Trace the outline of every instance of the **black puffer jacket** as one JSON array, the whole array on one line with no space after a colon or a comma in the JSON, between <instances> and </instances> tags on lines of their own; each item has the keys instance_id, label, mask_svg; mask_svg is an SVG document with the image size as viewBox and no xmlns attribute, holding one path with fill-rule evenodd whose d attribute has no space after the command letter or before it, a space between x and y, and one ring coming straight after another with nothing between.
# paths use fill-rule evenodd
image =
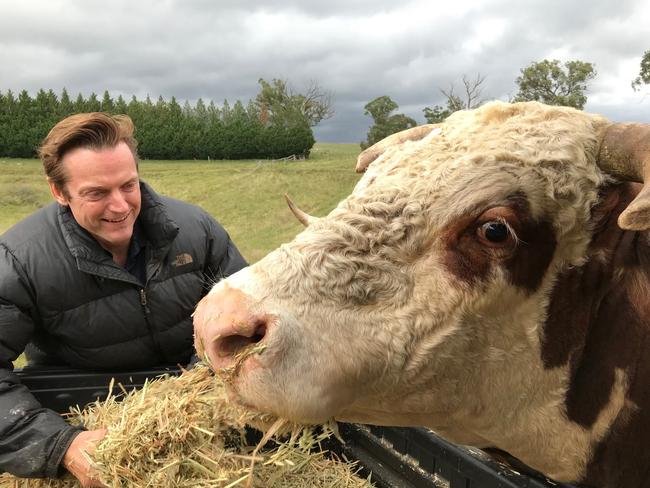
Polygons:
<instances>
[{"instance_id":1,"label":"black puffer jacket","mask_svg":"<svg viewBox=\"0 0 650 488\"><path fill-rule=\"evenodd\" d=\"M196 304L214 282L244 267L246 263L223 228L205 212L192 205L157 195L146 185L142 183L142 204L139 221L146 236L146 284L141 284L136 278L114 263L111 256L85 231L76 223L68 208L55 203L40 210L12 228L0 237L0 470L24 477L55 477L60 474L60 461L79 429L70 426L55 412L42 408L13 372L12 363L32 340L44 353L74 367L92 369L137 369L165 363L187 363L193 351L191 315Z\"/></svg>"}]
</instances>

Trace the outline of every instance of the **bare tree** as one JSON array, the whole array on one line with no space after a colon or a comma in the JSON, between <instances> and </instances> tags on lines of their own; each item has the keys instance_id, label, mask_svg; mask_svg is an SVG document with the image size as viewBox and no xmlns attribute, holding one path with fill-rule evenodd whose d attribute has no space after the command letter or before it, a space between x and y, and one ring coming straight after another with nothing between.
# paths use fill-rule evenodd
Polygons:
<instances>
[{"instance_id":1,"label":"bare tree","mask_svg":"<svg viewBox=\"0 0 650 488\"><path fill-rule=\"evenodd\" d=\"M302 100L302 111L306 116L312 125L316 125L321 121L333 117L335 112L333 106L333 93L320 87L316 81L310 80L304 95L298 95Z\"/></svg>"},{"instance_id":2,"label":"bare tree","mask_svg":"<svg viewBox=\"0 0 650 488\"><path fill-rule=\"evenodd\" d=\"M464 95L461 96L454 94L454 85L451 83L449 91L440 90L447 98L447 106L452 112L454 111L466 109L474 109L481 105L485 101L480 98L482 91L481 86L485 80L487 78L479 73L474 80L469 80L466 75L463 75L462 80L464 88Z\"/></svg>"},{"instance_id":3,"label":"bare tree","mask_svg":"<svg viewBox=\"0 0 650 488\"><path fill-rule=\"evenodd\" d=\"M446 97L446 108L436 105L432 108L426 106L423 110L425 117L429 123L437 123L442 121L454 112L466 109L473 109L483 104L485 100L481 98L482 89L481 86L487 77L478 73L475 79L471 80L465 75L461 76L464 89L464 92L461 96L454 93L455 87L451 83L449 90L440 89L441 93Z\"/></svg>"}]
</instances>

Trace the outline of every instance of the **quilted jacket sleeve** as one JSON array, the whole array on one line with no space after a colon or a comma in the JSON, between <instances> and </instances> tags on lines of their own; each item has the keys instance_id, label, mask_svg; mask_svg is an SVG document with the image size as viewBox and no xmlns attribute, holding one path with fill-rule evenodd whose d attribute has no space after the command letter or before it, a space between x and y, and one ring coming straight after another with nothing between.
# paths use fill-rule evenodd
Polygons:
<instances>
[{"instance_id":1,"label":"quilted jacket sleeve","mask_svg":"<svg viewBox=\"0 0 650 488\"><path fill-rule=\"evenodd\" d=\"M57 477L60 473L60 463L68 447L81 428L68 425L56 412L43 408L13 372L13 362L23 352L33 333L34 325L32 315L34 298L21 266L4 246L0 243L0 471L5 471L21 477Z\"/></svg>"}]
</instances>

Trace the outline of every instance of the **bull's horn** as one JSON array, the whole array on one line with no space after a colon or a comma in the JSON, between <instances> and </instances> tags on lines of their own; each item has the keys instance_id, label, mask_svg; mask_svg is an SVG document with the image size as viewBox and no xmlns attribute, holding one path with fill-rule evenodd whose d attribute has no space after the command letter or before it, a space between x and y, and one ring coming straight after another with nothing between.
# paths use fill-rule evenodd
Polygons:
<instances>
[{"instance_id":1,"label":"bull's horn","mask_svg":"<svg viewBox=\"0 0 650 488\"><path fill-rule=\"evenodd\" d=\"M308 214L303 211L296 206L289 196L285 192L284 196L289 208L294 215L305 227L319 220L319 219Z\"/></svg>"},{"instance_id":2,"label":"bull's horn","mask_svg":"<svg viewBox=\"0 0 650 488\"><path fill-rule=\"evenodd\" d=\"M355 171L361 173L365 171L370 164L386 151L387 148L391 146L401 144L408 141L416 141L422 139L442 124L426 124L401 131L391 135L383 139L361 152L357 160Z\"/></svg>"},{"instance_id":3,"label":"bull's horn","mask_svg":"<svg viewBox=\"0 0 650 488\"><path fill-rule=\"evenodd\" d=\"M618 224L622 229L638 231L650 229L650 124L612 124L606 128L601 144L597 162L598 166L606 172L620 179L640 182L644 182L644 187L636 197L618 217Z\"/></svg>"}]
</instances>

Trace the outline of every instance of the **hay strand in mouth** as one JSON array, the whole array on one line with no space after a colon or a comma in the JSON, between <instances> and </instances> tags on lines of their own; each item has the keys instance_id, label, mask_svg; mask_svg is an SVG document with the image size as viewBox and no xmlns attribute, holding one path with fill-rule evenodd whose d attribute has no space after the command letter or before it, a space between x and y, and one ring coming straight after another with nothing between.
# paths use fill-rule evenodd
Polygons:
<instances>
[{"instance_id":1,"label":"hay strand in mouth","mask_svg":"<svg viewBox=\"0 0 650 488\"><path fill-rule=\"evenodd\" d=\"M220 376L225 383L232 385L239 374L244 362L252 356L262 354L267 346L262 341L243 348L234 356L234 361L233 365L226 368L217 369L216 374Z\"/></svg>"},{"instance_id":2,"label":"hay strand in mouth","mask_svg":"<svg viewBox=\"0 0 650 488\"><path fill-rule=\"evenodd\" d=\"M270 488L306 488L319 487L364 488L372 486L369 481L355 476L355 465L323 455L320 444L333 431L325 425L320 431L246 409L228 400L223 380L204 365L199 365L177 377L164 377L147 383L141 390L128 393L122 401L113 396L102 402L96 402L83 409L73 409L69 415L70 423L84 425L87 429L107 428L107 435L97 446L91 458L101 481L111 488L220 488L246 486ZM58 480L19 479L3 473L0 477L0 486L16 488L72 488L80 486L70 475ZM258 444L247 440L246 425L271 425ZM290 432L287 438L277 436L280 431Z\"/></svg>"}]
</instances>

